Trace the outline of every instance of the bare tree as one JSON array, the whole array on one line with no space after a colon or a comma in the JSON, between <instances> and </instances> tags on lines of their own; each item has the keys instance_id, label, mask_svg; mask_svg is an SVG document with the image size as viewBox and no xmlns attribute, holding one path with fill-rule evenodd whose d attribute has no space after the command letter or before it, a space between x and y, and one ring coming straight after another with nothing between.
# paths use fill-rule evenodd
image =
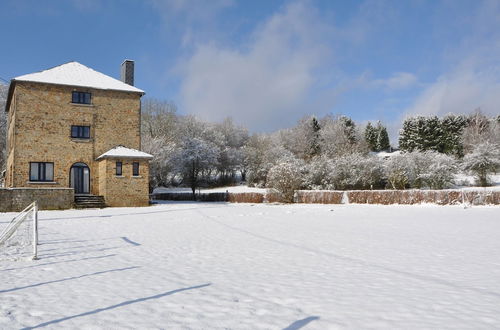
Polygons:
<instances>
[{"instance_id":1,"label":"bare tree","mask_svg":"<svg viewBox=\"0 0 500 330\"><path fill-rule=\"evenodd\" d=\"M6 150L7 128L7 114L5 111L5 105L7 97L8 86L0 84L0 182L2 179L2 174L5 169L6 163Z\"/></svg>"},{"instance_id":2,"label":"bare tree","mask_svg":"<svg viewBox=\"0 0 500 330\"><path fill-rule=\"evenodd\" d=\"M476 146L487 143L491 143L500 147L500 124L498 117L490 118L486 117L481 111L480 109L476 109L467 119L467 125L462 134L462 142L465 154L473 152Z\"/></svg>"}]
</instances>

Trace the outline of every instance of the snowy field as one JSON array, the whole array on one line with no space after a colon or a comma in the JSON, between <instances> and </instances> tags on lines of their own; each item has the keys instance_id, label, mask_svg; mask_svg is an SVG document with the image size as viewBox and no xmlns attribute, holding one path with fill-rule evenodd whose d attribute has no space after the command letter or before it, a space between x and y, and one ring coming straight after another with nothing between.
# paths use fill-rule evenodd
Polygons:
<instances>
[{"instance_id":1,"label":"snowy field","mask_svg":"<svg viewBox=\"0 0 500 330\"><path fill-rule=\"evenodd\" d=\"M475 207L468 209L454 206L288 205L201 203L169 203L145 208L113 208L95 210L40 211L40 261L0 261L0 328L103 329L350 329L500 329L500 207ZM3 212L0 216L0 230L14 214Z\"/></svg>"}]
</instances>

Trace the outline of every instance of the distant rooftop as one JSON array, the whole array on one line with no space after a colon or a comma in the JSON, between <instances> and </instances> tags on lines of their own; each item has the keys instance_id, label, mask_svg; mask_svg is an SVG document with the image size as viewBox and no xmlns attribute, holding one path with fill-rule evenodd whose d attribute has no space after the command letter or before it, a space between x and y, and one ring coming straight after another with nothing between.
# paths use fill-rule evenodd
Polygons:
<instances>
[{"instance_id":1,"label":"distant rooftop","mask_svg":"<svg viewBox=\"0 0 500 330\"><path fill-rule=\"evenodd\" d=\"M144 94L144 91L121 81L104 74L96 71L84 65L77 62L70 62L42 71L24 75L14 78L13 81L21 81L45 83L63 85L85 87L108 90L135 92Z\"/></svg>"},{"instance_id":2,"label":"distant rooftop","mask_svg":"<svg viewBox=\"0 0 500 330\"><path fill-rule=\"evenodd\" d=\"M127 148L123 146L116 146L98 157L97 160L105 158L128 158L141 159L139 158L146 159L151 159L154 157L153 156L149 154L135 149Z\"/></svg>"}]
</instances>

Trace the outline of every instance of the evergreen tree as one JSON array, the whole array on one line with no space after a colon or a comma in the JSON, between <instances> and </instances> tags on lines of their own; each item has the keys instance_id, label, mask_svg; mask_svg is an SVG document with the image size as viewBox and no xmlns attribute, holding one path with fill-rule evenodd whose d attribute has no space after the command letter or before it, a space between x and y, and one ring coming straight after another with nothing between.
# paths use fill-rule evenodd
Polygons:
<instances>
[{"instance_id":1,"label":"evergreen tree","mask_svg":"<svg viewBox=\"0 0 500 330\"><path fill-rule=\"evenodd\" d=\"M441 152L443 148L442 139L443 133L440 120L437 116L426 117L422 116L407 118L403 123L403 127L400 132L399 142L400 148L403 151L411 152L416 150L423 151L431 150Z\"/></svg>"},{"instance_id":2,"label":"evergreen tree","mask_svg":"<svg viewBox=\"0 0 500 330\"><path fill-rule=\"evenodd\" d=\"M431 116L429 117L423 117L423 126L418 133L419 137L419 140L423 141L419 149L423 151L431 150L439 152L443 152L443 142L442 140L443 132L439 118L436 116Z\"/></svg>"},{"instance_id":3,"label":"evergreen tree","mask_svg":"<svg viewBox=\"0 0 500 330\"><path fill-rule=\"evenodd\" d=\"M312 159L312 157L320 155L321 151L320 142L320 130L321 128L317 119L313 116L311 120L310 127L311 125L311 135L309 143L309 155Z\"/></svg>"},{"instance_id":4,"label":"evergreen tree","mask_svg":"<svg viewBox=\"0 0 500 330\"><path fill-rule=\"evenodd\" d=\"M463 131L467 124L467 118L462 115L455 115L451 114L446 116L441 120L442 132L442 152L459 157L463 157L463 145L461 140Z\"/></svg>"},{"instance_id":5,"label":"evergreen tree","mask_svg":"<svg viewBox=\"0 0 500 330\"><path fill-rule=\"evenodd\" d=\"M382 126L382 125L379 121L377 124L376 130L377 134L376 147L376 151L381 151L388 150L390 147L390 143L388 133L386 127Z\"/></svg>"},{"instance_id":6,"label":"evergreen tree","mask_svg":"<svg viewBox=\"0 0 500 330\"><path fill-rule=\"evenodd\" d=\"M402 129L400 130L399 141L399 146L402 151L411 152L418 149L417 147L419 143L417 141L418 135L417 118L411 117L406 119L403 123Z\"/></svg>"},{"instance_id":7,"label":"evergreen tree","mask_svg":"<svg viewBox=\"0 0 500 330\"><path fill-rule=\"evenodd\" d=\"M375 128L374 128L370 122L368 122L367 126L366 126L364 134L365 140L369 147L370 151L376 151L377 147L376 145L377 143L377 136Z\"/></svg>"},{"instance_id":8,"label":"evergreen tree","mask_svg":"<svg viewBox=\"0 0 500 330\"><path fill-rule=\"evenodd\" d=\"M357 141L355 124L353 120L350 118L346 116L341 116L339 119L340 123L342 126L345 135L350 144L355 144Z\"/></svg>"}]
</instances>

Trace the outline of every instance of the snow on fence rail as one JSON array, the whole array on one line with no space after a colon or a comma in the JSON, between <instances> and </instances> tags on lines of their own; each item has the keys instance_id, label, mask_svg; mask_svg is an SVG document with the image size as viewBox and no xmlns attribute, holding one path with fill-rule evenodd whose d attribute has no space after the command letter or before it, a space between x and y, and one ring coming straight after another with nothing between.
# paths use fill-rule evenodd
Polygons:
<instances>
[{"instance_id":1,"label":"snow on fence rail","mask_svg":"<svg viewBox=\"0 0 500 330\"><path fill-rule=\"evenodd\" d=\"M370 190L348 191L311 191L301 190L296 192L295 197L295 203L302 203L342 204L346 203L363 204L381 204L385 205L394 204L403 204L407 205L427 203L431 203L441 205L455 205L465 203L475 205L500 205L500 191L482 190Z\"/></svg>"},{"instance_id":2,"label":"snow on fence rail","mask_svg":"<svg viewBox=\"0 0 500 330\"><path fill-rule=\"evenodd\" d=\"M348 203L359 204L380 204L384 205L397 204L409 205L427 203L442 205L456 205L460 204L479 205L500 205L500 191L484 190L375 190L331 191L320 191L299 190L295 192L294 203L323 204L344 204ZM280 198L279 194L272 192L263 193L253 192L231 193L196 193L196 201L206 201L238 203L269 203L280 202ZM159 193L151 195L153 200L191 201L194 196L190 193Z\"/></svg>"}]
</instances>

